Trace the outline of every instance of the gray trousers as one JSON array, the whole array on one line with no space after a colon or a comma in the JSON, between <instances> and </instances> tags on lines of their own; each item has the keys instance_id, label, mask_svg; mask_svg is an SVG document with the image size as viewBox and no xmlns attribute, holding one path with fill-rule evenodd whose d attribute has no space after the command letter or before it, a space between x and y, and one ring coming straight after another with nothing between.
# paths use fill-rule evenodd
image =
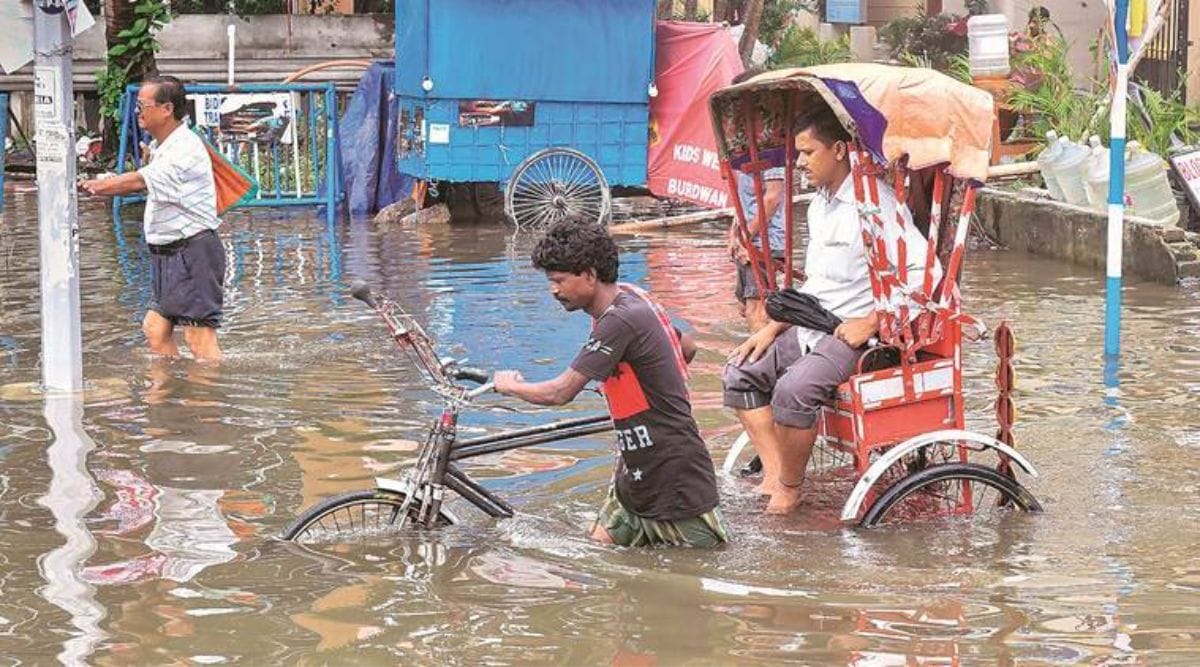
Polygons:
<instances>
[{"instance_id":1,"label":"gray trousers","mask_svg":"<svg viewBox=\"0 0 1200 667\"><path fill-rule=\"evenodd\" d=\"M775 423L794 428L807 429L814 427L821 406L832 402L837 387L850 377L863 350L855 350L831 335L824 336L808 354L804 354L793 328L780 335L759 360L741 365L727 364L723 373L724 406L740 410L754 409L771 405Z\"/></svg>"}]
</instances>

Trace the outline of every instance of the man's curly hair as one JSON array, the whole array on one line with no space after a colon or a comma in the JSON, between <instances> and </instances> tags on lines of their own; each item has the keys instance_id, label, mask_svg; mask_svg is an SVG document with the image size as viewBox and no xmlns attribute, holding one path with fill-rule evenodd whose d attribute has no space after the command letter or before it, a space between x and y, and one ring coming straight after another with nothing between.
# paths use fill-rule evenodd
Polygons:
<instances>
[{"instance_id":1,"label":"man's curly hair","mask_svg":"<svg viewBox=\"0 0 1200 667\"><path fill-rule=\"evenodd\" d=\"M590 269L594 270L598 279L605 283L615 283L618 278L619 263L617 246L605 228L593 220L576 216L566 218L551 225L536 245L531 255L531 263L536 268L547 272L552 271L565 272L579 275Z\"/></svg>"}]
</instances>

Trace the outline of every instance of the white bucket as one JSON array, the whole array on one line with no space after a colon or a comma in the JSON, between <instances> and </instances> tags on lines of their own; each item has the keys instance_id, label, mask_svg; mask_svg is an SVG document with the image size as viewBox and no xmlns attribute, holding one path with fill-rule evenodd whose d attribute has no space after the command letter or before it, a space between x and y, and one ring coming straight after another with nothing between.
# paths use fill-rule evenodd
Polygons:
<instances>
[{"instance_id":1,"label":"white bucket","mask_svg":"<svg viewBox=\"0 0 1200 667\"><path fill-rule=\"evenodd\" d=\"M1006 76L1010 73L1009 58L1009 36L1007 15L1002 14L975 15L968 19L968 35L970 72L973 77Z\"/></svg>"}]
</instances>

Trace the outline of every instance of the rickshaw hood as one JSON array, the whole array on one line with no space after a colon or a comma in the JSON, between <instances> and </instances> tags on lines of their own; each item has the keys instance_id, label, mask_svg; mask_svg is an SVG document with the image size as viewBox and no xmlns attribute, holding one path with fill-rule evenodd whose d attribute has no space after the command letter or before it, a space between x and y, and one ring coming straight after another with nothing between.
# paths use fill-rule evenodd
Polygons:
<instances>
[{"instance_id":1,"label":"rickshaw hood","mask_svg":"<svg viewBox=\"0 0 1200 667\"><path fill-rule=\"evenodd\" d=\"M907 155L909 167L915 169L948 162L951 176L985 181L988 169L994 112L994 101L989 93L930 69L859 63L844 63L770 71L714 93L710 101L719 147L727 157L730 152L731 121L743 111L735 102L748 92L756 98L790 90L815 92L831 107L842 123L877 160L887 165ZM760 110L770 107L761 103L754 106Z\"/></svg>"}]
</instances>

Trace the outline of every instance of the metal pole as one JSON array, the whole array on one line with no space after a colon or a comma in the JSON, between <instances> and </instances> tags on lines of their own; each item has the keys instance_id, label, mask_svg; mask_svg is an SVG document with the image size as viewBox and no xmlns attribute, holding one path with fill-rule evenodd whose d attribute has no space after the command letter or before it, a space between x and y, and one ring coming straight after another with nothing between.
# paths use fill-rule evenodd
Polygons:
<instances>
[{"instance_id":1,"label":"metal pole","mask_svg":"<svg viewBox=\"0 0 1200 667\"><path fill-rule=\"evenodd\" d=\"M35 56L35 132L40 243L40 268L43 384L47 391L75 392L83 389L82 368L77 205L75 188L76 166L73 148L75 140L71 54L72 38L66 14L59 3L56 14L52 3L35 3L34 34Z\"/></svg>"},{"instance_id":2,"label":"metal pole","mask_svg":"<svg viewBox=\"0 0 1200 667\"><path fill-rule=\"evenodd\" d=\"M233 86L235 82L235 55L236 33L236 24L229 24L227 28L228 54L227 71L227 85Z\"/></svg>"},{"instance_id":3,"label":"metal pole","mask_svg":"<svg viewBox=\"0 0 1200 667\"><path fill-rule=\"evenodd\" d=\"M1126 19L1128 12L1129 0L1115 0L1113 18L1114 38L1116 50L1116 68L1110 119L1110 175L1108 197L1106 308L1105 352L1108 357L1118 357L1120 348L1120 336L1124 203L1126 124L1126 103L1129 75L1129 55Z\"/></svg>"},{"instance_id":4,"label":"metal pole","mask_svg":"<svg viewBox=\"0 0 1200 667\"><path fill-rule=\"evenodd\" d=\"M9 93L5 92L0 92L0 213L4 208L4 196L3 192L4 186L5 157L6 153L7 135L9 120L8 115Z\"/></svg>"}]
</instances>

